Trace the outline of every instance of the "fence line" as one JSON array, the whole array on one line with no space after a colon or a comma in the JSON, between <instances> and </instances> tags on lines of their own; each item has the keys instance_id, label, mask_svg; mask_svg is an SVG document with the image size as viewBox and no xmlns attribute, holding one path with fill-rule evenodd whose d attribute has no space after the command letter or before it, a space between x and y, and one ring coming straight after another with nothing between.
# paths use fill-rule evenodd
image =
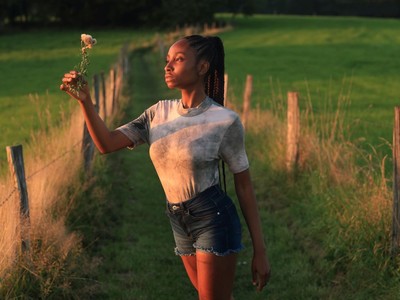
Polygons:
<instances>
[{"instance_id":1,"label":"fence line","mask_svg":"<svg viewBox=\"0 0 400 300\"><path fill-rule=\"evenodd\" d=\"M25 168L22 155L22 145L12 146L7 146L8 158L11 172L14 176L15 186L7 196L0 201L0 209L4 211L6 203L10 203L9 199L16 199L17 191L20 201L19 205L20 209L20 219L16 223L19 228L19 232L21 247L23 251L29 249L30 224L29 200L27 190L28 187L27 182L46 170L59 161L67 155L75 150L77 146L81 145L84 167L85 174L89 174L94 156L94 144L88 133L85 121L83 127L84 134L82 138L71 146L70 148L35 171L28 176L25 176ZM127 54L127 45L120 54L126 57L120 57L117 63L110 68L110 74L115 74L110 78L104 79L104 71L100 75L96 74L93 77L93 98L96 111L99 112L103 103L103 119L108 120L116 113L119 106L119 98L124 82L124 75L127 74L128 63ZM19 156L15 156L14 151L19 152ZM105 108L109 104L111 109ZM107 91L112 91L112 93L107 94ZM71 122L70 128L75 123ZM15 240L14 234L11 238ZM20 187L25 185L25 189ZM8 245L2 245L4 248Z\"/></svg>"},{"instance_id":2,"label":"fence line","mask_svg":"<svg viewBox=\"0 0 400 300\"><path fill-rule=\"evenodd\" d=\"M9 163L11 173L13 174L15 186L19 192L20 208L20 226L21 246L21 250L24 251L29 250L29 236L30 216L29 205L28 190L26 181L25 170L23 155L23 150L22 145L7 147L7 155Z\"/></svg>"},{"instance_id":3,"label":"fence line","mask_svg":"<svg viewBox=\"0 0 400 300\"><path fill-rule=\"evenodd\" d=\"M399 191L400 185L400 107L395 107L394 125L393 134L393 213L392 220L392 256L399 254L400 242L400 195Z\"/></svg>"},{"instance_id":4,"label":"fence line","mask_svg":"<svg viewBox=\"0 0 400 300\"><path fill-rule=\"evenodd\" d=\"M73 147L74 148L83 142L80 140L71 147L70 150L65 151L65 152L45 165L41 168L37 170L30 175L26 177L26 181L28 181L33 177L39 173L45 170L62 158L67 154L73 151ZM12 191L0 202L0 208L7 202L18 189L15 186Z\"/></svg>"},{"instance_id":5,"label":"fence line","mask_svg":"<svg viewBox=\"0 0 400 300\"><path fill-rule=\"evenodd\" d=\"M106 87L106 82L104 76L104 71L100 75L100 81L98 73L93 76L94 97L95 101L94 103L98 113L101 106L103 106L104 112L103 119L105 119L113 113L107 114L106 111L106 107L105 103L107 103L106 92L107 88ZM85 136L75 144L68 150L41 168L25 178L28 180L37 174L43 171L70 152L77 146L85 141ZM112 90L116 90L120 91L121 89L123 79L122 78L114 83L110 84ZM15 187L0 203L0 207L5 204L17 189ZM103 105L100 104L100 85L102 85L101 89L103 98ZM123 60L124 64L124 67L120 67L122 71L128 67L126 60ZM116 103L117 99L112 95L112 102ZM115 66L110 69L113 70ZM124 55L127 55L126 51Z\"/></svg>"},{"instance_id":6,"label":"fence line","mask_svg":"<svg viewBox=\"0 0 400 300\"><path fill-rule=\"evenodd\" d=\"M400 253L400 106L395 107L395 108L393 135L393 145L392 149L393 161L393 199L392 222L392 237L391 241L392 247L391 252L392 258ZM286 164L287 170L290 174L297 169L300 156L300 113L298 96L298 92L287 92L287 132L286 155ZM251 83L252 79L251 75L247 75L246 81L246 85L243 100L243 107L242 120L245 127L251 108L249 99L251 96ZM228 76L224 75L227 81ZM225 87L227 90L227 83Z\"/></svg>"}]
</instances>

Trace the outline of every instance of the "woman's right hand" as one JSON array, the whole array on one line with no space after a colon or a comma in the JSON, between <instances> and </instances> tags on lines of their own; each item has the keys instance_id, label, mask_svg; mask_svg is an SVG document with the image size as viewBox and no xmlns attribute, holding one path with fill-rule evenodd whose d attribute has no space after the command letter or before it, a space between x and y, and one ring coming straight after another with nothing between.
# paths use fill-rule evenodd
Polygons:
<instances>
[{"instance_id":1,"label":"woman's right hand","mask_svg":"<svg viewBox=\"0 0 400 300\"><path fill-rule=\"evenodd\" d=\"M91 99L89 87L87 82L83 77L83 76L76 71L71 71L68 73L64 74L64 76L62 79L62 84L60 85L60 89L64 91L72 97L76 99L81 102L85 102L89 100L91 101ZM78 80L82 80L82 85L80 89L79 88L79 91L77 86Z\"/></svg>"}]
</instances>

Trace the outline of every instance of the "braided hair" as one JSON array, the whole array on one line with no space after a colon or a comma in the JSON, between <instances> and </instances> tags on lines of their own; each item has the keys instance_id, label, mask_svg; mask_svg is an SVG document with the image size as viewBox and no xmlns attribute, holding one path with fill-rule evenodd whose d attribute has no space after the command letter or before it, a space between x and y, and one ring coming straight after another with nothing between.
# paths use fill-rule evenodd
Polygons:
<instances>
[{"instance_id":1,"label":"braided hair","mask_svg":"<svg viewBox=\"0 0 400 300\"><path fill-rule=\"evenodd\" d=\"M190 46L196 51L197 61L204 59L209 63L209 69L205 76L205 93L216 102L223 106L224 104L224 74L225 70L224 59L224 49L223 44L220 38L215 36L211 36L191 35L184 38Z\"/></svg>"},{"instance_id":2,"label":"braided hair","mask_svg":"<svg viewBox=\"0 0 400 300\"><path fill-rule=\"evenodd\" d=\"M211 98L222 106L224 106L224 75L225 69L224 58L225 56L223 44L219 37L209 36L192 35L185 38L189 45L191 47L196 51L197 61L204 59L209 63L209 68L205 76L205 93ZM223 187L226 194L226 184L225 165L223 160L221 160L222 172L220 168L220 164L218 164L219 175L223 180ZM220 180L220 184L222 188L222 184Z\"/></svg>"}]
</instances>

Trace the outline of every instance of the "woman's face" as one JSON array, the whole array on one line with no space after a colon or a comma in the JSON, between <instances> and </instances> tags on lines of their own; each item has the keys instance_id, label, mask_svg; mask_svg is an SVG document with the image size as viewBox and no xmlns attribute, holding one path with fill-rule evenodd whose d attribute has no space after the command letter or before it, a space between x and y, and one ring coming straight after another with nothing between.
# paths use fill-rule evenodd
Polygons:
<instances>
[{"instance_id":1,"label":"woman's face","mask_svg":"<svg viewBox=\"0 0 400 300\"><path fill-rule=\"evenodd\" d=\"M201 75L200 68L200 64L197 63L196 59L195 50L191 48L186 40L179 40L170 47L166 60L165 73L165 81L167 85L170 89L176 88L181 89L191 89L199 84L203 84L203 79Z\"/></svg>"}]
</instances>

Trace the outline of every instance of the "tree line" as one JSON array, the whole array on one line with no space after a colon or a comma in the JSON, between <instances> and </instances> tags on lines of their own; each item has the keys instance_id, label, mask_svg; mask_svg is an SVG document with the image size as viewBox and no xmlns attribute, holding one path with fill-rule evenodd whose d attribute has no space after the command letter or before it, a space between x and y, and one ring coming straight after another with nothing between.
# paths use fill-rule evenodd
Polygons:
<instances>
[{"instance_id":1,"label":"tree line","mask_svg":"<svg viewBox=\"0 0 400 300\"><path fill-rule=\"evenodd\" d=\"M0 26L6 27L10 27L18 25L49 25L47 24L66 26L137 26L174 27L178 25L210 23L214 20L215 13L221 11L247 12L246 10L254 0L83 0L62 1L56 0L0 0Z\"/></svg>"},{"instance_id":2,"label":"tree line","mask_svg":"<svg viewBox=\"0 0 400 300\"><path fill-rule=\"evenodd\" d=\"M257 5L256 9L259 13L278 14L289 14L312 15L328 15L355 16L378 17L386 17L395 18L400 17L400 0L256 0Z\"/></svg>"},{"instance_id":3,"label":"tree line","mask_svg":"<svg viewBox=\"0 0 400 300\"><path fill-rule=\"evenodd\" d=\"M164 28L178 26L176 25L211 23L214 19L215 13L220 12L243 13L249 15L256 13L281 14L328 15L344 15L382 17L400 17L400 0L83 0L60 1L56 0L0 0L0 28L39 25L37 26L55 25L75 27L86 26L147 26Z\"/></svg>"}]
</instances>

